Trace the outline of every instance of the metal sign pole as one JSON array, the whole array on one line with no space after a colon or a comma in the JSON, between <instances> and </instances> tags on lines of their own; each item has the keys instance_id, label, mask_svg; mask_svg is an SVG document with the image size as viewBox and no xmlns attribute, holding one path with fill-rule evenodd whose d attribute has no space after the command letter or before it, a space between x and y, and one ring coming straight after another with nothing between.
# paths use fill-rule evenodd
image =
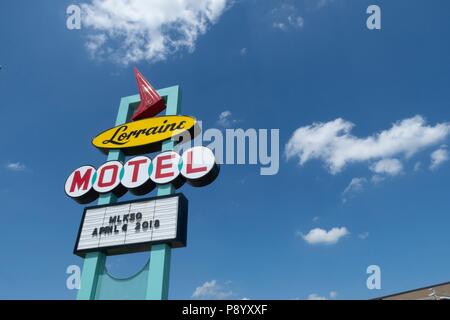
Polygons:
<instances>
[{"instance_id":1,"label":"metal sign pole","mask_svg":"<svg viewBox=\"0 0 450 320\"><path fill-rule=\"evenodd\" d=\"M156 300L168 298L171 248L166 244L152 246L150 253L150 260L146 292L142 299ZM83 263L83 268L81 278L81 285L77 295L77 300L94 300L98 295L98 285L99 277L105 270L106 255L100 251L87 253ZM166 115L176 115L180 113L181 109L181 93L178 86L171 87L158 90L159 94L166 99ZM115 125L120 125L129 122L134 109L140 101L139 94L134 96L122 97ZM99 205L116 203L117 199L111 192L100 196L98 203ZM157 196L172 194L176 191L171 184L158 186ZM117 150L113 150L108 153L108 160L113 160L124 161L125 157L121 151ZM165 141L162 146L162 151L173 150L174 146L174 141Z\"/></svg>"}]
</instances>

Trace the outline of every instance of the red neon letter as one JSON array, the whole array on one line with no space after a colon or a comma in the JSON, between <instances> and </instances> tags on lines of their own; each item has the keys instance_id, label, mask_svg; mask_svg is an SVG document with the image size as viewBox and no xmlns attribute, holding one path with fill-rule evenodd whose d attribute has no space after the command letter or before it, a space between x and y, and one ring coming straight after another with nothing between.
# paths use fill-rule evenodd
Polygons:
<instances>
[{"instance_id":1,"label":"red neon letter","mask_svg":"<svg viewBox=\"0 0 450 320\"><path fill-rule=\"evenodd\" d=\"M98 186L101 188L103 188L111 186L114 184L117 177L118 172L118 168L117 165L111 164L113 165L104 166L106 167L101 168L101 172L99 173L99 177ZM108 182L103 182L105 171L112 169L113 171L111 178L112 179Z\"/></svg>"},{"instance_id":2,"label":"red neon letter","mask_svg":"<svg viewBox=\"0 0 450 320\"><path fill-rule=\"evenodd\" d=\"M91 179L92 170L91 168L86 171L82 177L81 176L80 171L75 171L70 189L70 192L74 192L75 188L79 189L86 190L89 184L90 179Z\"/></svg>"},{"instance_id":3,"label":"red neon letter","mask_svg":"<svg viewBox=\"0 0 450 320\"><path fill-rule=\"evenodd\" d=\"M201 172L207 170L207 167L205 166L201 167L193 168L192 164L193 160L193 151L189 151L187 155L188 158L187 161L186 173L188 174Z\"/></svg>"},{"instance_id":4,"label":"red neon letter","mask_svg":"<svg viewBox=\"0 0 450 320\"><path fill-rule=\"evenodd\" d=\"M132 182L136 182L138 177L139 170L139 166L142 164L145 164L147 161L147 159L142 159L140 160L129 161L128 164L132 166L133 166L133 171Z\"/></svg>"},{"instance_id":5,"label":"red neon letter","mask_svg":"<svg viewBox=\"0 0 450 320\"><path fill-rule=\"evenodd\" d=\"M163 161L172 159L176 156L173 154L169 154L171 155L166 155L157 157L156 159L155 178L158 179L163 178L170 177L174 175L174 171L165 172L167 173L162 173L162 170L172 168L172 163L168 164L162 164Z\"/></svg>"}]
</instances>

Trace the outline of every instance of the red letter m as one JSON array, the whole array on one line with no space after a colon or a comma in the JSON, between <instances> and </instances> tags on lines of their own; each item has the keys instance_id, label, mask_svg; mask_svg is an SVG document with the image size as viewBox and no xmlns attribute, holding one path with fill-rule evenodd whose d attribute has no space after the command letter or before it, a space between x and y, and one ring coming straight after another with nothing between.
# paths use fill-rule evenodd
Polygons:
<instances>
[{"instance_id":1,"label":"red letter m","mask_svg":"<svg viewBox=\"0 0 450 320\"><path fill-rule=\"evenodd\" d=\"M70 192L74 192L75 188L85 190L88 188L92 173L92 168L89 168L84 174L82 177L79 170L75 171L70 189Z\"/></svg>"}]
</instances>

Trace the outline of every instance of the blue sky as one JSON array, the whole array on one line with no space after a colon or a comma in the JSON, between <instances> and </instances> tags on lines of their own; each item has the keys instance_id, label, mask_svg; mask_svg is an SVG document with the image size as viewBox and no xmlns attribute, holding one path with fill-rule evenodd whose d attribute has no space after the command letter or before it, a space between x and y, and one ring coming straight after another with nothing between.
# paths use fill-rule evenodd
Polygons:
<instances>
[{"instance_id":1,"label":"blue sky","mask_svg":"<svg viewBox=\"0 0 450 320\"><path fill-rule=\"evenodd\" d=\"M365 299L450 280L448 245L450 175L445 157L447 153L450 91L450 44L448 40L450 3L444 0L354 1L347 0L313 1L235 1L210 13L212 23L201 24L186 19L183 23L195 36L187 41L176 27L162 35L185 41L158 47L155 38L160 30L156 28L141 40L156 47L155 51L137 50L125 60L124 55L135 47L125 47L120 37L109 38L94 50L85 47L107 34L91 19L79 30L67 30L65 10L71 1L1 1L0 3L0 83L2 130L0 165L2 216L0 283L0 298L54 299L73 299L77 293L66 288L66 266L83 263L72 252L83 207L65 196L62 184L73 169L84 164L100 165L106 157L90 145L90 138L113 125L120 98L137 92L132 66L136 65L157 89L179 84L183 91L183 113L202 119L204 128L217 127L220 113L228 110L234 126L245 128L280 128L280 172L273 176L260 176L258 165L223 165L218 179L209 187L195 189L186 185L181 190L190 200L187 248L173 250L170 298L189 299L197 288L210 288L199 298L216 297L263 299L305 299L312 295L342 299ZM337 140L329 140L311 156L305 155L305 145L297 143L291 158L285 157L286 145L298 128L310 128L307 134L340 118L346 125L355 124L344 136L353 144L361 145L364 152L356 150L356 155L376 153L355 160ZM372 145L365 139L383 131L392 133L392 125L419 115L412 127L441 129L441 138L432 137L419 147L417 142L422 136L400 141L391 153L373 150L385 146L380 143ZM109 258L108 264L113 275L131 275L141 267L147 256L139 255ZM344 227L348 233L332 244L308 243L306 234L317 228L326 231ZM382 8L382 30L371 31L366 28L366 7L376 3ZM380 265L382 274L382 290L368 290L366 286L366 267L372 264ZM330 169L337 157L345 157L345 165L336 172ZM437 165L431 169L432 154L436 150ZM114 22L108 30L123 31ZM302 153L305 161L300 166L298 157Z\"/></svg>"}]
</instances>

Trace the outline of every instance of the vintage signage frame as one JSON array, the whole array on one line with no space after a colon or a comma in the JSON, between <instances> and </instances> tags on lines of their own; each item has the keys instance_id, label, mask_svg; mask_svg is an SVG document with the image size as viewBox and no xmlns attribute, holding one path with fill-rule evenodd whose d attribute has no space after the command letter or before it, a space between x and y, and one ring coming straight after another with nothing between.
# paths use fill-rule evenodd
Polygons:
<instances>
[{"instance_id":1,"label":"vintage signage frame","mask_svg":"<svg viewBox=\"0 0 450 320\"><path fill-rule=\"evenodd\" d=\"M106 155L111 150L121 150L125 155L130 156L156 152L160 150L163 142L176 138L188 132L191 138L191 139L195 138L195 134L199 134L198 124L196 118L186 115L165 115L161 116L138 120L133 122L127 122L102 131L91 140L92 145ZM125 145L112 145L108 144L104 145L100 141L108 136L112 139L111 135L106 135L109 133L115 137L121 128L132 127L140 127L142 131L143 124L149 125L153 122L156 123L164 121L162 120L168 121L171 119L179 119L177 120L185 119L184 122L191 121L191 122L187 128L180 129L176 129L174 133L168 133L167 130L161 133L154 133L155 137L151 137L148 139L142 139L145 135L144 133L140 134L140 140L144 140L139 143L135 143L128 141L123 144ZM162 126L169 126L166 124L162 124Z\"/></svg>"},{"instance_id":2,"label":"vintage signage frame","mask_svg":"<svg viewBox=\"0 0 450 320\"><path fill-rule=\"evenodd\" d=\"M171 248L176 248L185 247L187 242L187 232L188 210L188 199L181 193L177 193L169 195L149 197L141 199L135 199L113 204L105 204L86 207L84 209L77 236L73 252L74 254L84 258L88 252L102 251L109 256L127 253L136 253L150 250L153 245L164 244L169 244ZM168 239L128 244L123 244L104 247L77 250L84 223L87 210L101 208L118 206L126 204L143 202L169 198L173 198L178 197L177 231L176 237L172 239Z\"/></svg>"},{"instance_id":3,"label":"vintage signage frame","mask_svg":"<svg viewBox=\"0 0 450 320\"><path fill-rule=\"evenodd\" d=\"M81 287L77 294L77 300L114 299L119 299L123 298L130 299L163 300L168 299L169 287L169 280L171 256L171 247L166 244L159 244L152 247L149 253L150 259L145 268L145 272L127 279L122 279L118 281L107 272L106 265L106 256L104 252L100 251L96 251L86 254L83 263L83 268L81 276ZM178 85L157 90L166 102L166 106L165 115L178 115L181 111L181 88ZM140 95L121 97L120 104L115 123L115 126L128 122L140 101ZM175 194L175 189L172 184L157 186L157 195L159 196ZM120 150L115 149L108 152L107 161L116 160L124 162L125 154ZM115 203L117 199L113 193L101 194L98 200L98 205ZM169 151L173 150L175 142L171 140L167 140L162 143L161 151ZM125 290L121 289L125 283L132 286L134 290ZM133 281L139 277L140 281ZM102 288L110 288L107 290L102 290Z\"/></svg>"}]
</instances>

